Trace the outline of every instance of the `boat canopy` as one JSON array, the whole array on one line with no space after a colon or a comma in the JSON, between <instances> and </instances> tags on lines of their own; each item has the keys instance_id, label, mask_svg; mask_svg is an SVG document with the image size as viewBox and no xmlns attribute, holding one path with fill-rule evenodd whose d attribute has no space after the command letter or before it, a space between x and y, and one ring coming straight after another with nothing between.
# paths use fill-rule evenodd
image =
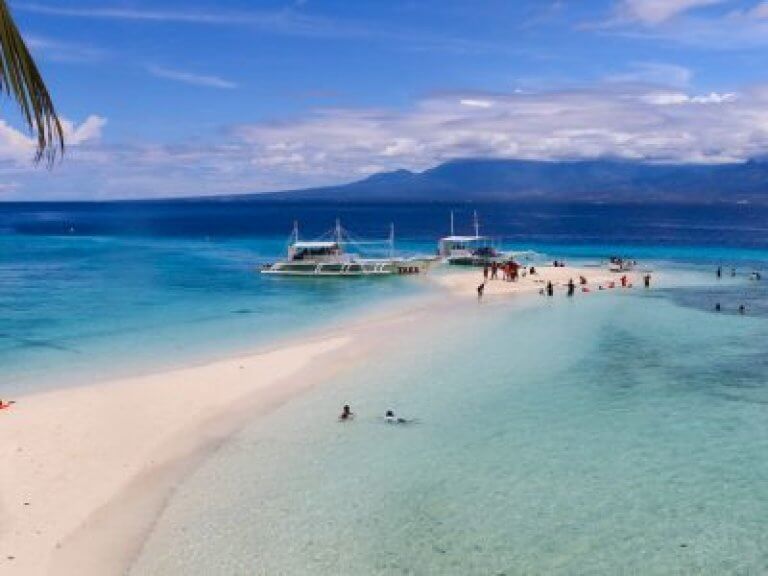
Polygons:
<instances>
[{"instance_id":1,"label":"boat canopy","mask_svg":"<svg viewBox=\"0 0 768 576\"><path fill-rule=\"evenodd\" d=\"M449 236L441 238L441 242L458 242L462 243L475 242L486 240L488 238L481 236Z\"/></svg>"},{"instance_id":2,"label":"boat canopy","mask_svg":"<svg viewBox=\"0 0 768 576\"><path fill-rule=\"evenodd\" d=\"M319 249L329 249L337 247L338 243L334 241L296 241L292 246L297 249L306 249L310 250Z\"/></svg>"}]
</instances>

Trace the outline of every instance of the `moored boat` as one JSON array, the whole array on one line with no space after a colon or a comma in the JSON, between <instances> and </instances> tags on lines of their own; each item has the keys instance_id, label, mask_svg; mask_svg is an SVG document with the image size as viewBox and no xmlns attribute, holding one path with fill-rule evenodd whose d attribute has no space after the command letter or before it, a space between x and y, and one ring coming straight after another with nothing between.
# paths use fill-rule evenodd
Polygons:
<instances>
[{"instance_id":1,"label":"moored boat","mask_svg":"<svg viewBox=\"0 0 768 576\"><path fill-rule=\"evenodd\" d=\"M384 276L402 274L418 274L426 271L432 261L428 258L394 258L394 229L392 228L389 240L375 243L379 244L388 243L390 256L383 258L365 258L347 251L345 246L357 244L350 240L338 220L331 238L312 241L299 240L298 224L295 224L286 259L263 266L261 273L266 274L290 276L331 277Z\"/></svg>"},{"instance_id":2,"label":"moored boat","mask_svg":"<svg viewBox=\"0 0 768 576\"><path fill-rule=\"evenodd\" d=\"M447 263L451 265L470 266L484 266L496 262L502 262L508 257L496 249L491 238L479 235L479 224L477 212L474 213L473 221L475 232L474 236L454 235L454 221L453 212L451 212L451 234L440 239L438 243L438 255Z\"/></svg>"}]
</instances>

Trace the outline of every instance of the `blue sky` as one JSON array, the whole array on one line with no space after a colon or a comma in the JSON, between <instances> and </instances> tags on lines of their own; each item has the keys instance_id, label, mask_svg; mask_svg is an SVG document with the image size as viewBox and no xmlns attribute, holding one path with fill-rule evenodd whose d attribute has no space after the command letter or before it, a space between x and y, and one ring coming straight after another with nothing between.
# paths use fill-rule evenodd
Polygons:
<instances>
[{"instance_id":1,"label":"blue sky","mask_svg":"<svg viewBox=\"0 0 768 576\"><path fill-rule=\"evenodd\" d=\"M768 144L768 87L762 67L768 42L768 2L753 0L512 0L464 1L220 0L115 0L11 1L13 12L39 63L67 126L69 149L63 162L50 171L30 165L31 145L9 101L0 105L0 199L126 198L256 192L351 181L377 171L404 168L420 170L454 157L483 156L550 160L611 157L653 162L734 162L765 155Z\"/></svg>"}]
</instances>

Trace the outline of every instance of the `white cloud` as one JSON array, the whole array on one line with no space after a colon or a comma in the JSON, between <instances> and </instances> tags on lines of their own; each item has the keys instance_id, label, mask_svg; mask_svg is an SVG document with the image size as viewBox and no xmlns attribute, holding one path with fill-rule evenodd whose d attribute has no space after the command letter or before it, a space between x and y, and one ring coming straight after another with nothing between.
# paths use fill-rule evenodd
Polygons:
<instances>
[{"instance_id":1,"label":"white cloud","mask_svg":"<svg viewBox=\"0 0 768 576\"><path fill-rule=\"evenodd\" d=\"M4 195L9 193L14 192L19 189L20 186L18 182L12 182L6 182L0 183L0 198Z\"/></svg>"},{"instance_id":2,"label":"white cloud","mask_svg":"<svg viewBox=\"0 0 768 576\"><path fill-rule=\"evenodd\" d=\"M486 100L467 98L460 100L460 104L470 107L485 108L490 108L493 104L493 102Z\"/></svg>"},{"instance_id":3,"label":"white cloud","mask_svg":"<svg viewBox=\"0 0 768 576\"><path fill-rule=\"evenodd\" d=\"M68 146L78 146L82 144L96 141L100 139L103 127L107 124L107 119L96 115L90 115L83 123L77 125L65 119L61 121L65 137L65 141Z\"/></svg>"},{"instance_id":4,"label":"white cloud","mask_svg":"<svg viewBox=\"0 0 768 576\"><path fill-rule=\"evenodd\" d=\"M11 161L15 163L27 162L33 157L36 144L30 137L11 126L5 120L0 120L0 161Z\"/></svg>"},{"instance_id":5,"label":"white cloud","mask_svg":"<svg viewBox=\"0 0 768 576\"><path fill-rule=\"evenodd\" d=\"M694 75L690 69L680 66L672 64L652 62L640 62L632 65L630 71L609 76L607 80L611 82L655 84L659 85L680 86L687 86Z\"/></svg>"},{"instance_id":6,"label":"white cloud","mask_svg":"<svg viewBox=\"0 0 768 576\"><path fill-rule=\"evenodd\" d=\"M155 66L150 66L146 68L150 74L156 77L192 85L223 89L233 89L237 87L237 83L212 75L205 75L184 71L171 69Z\"/></svg>"},{"instance_id":7,"label":"white cloud","mask_svg":"<svg viewBox=\"0 0 768 576\"><path fill-rule=\"evenodd\" d=\"M757 87L739 92L696 94L683 89L636 84L605 83L579 89L514 93L456 92L432 95L403 110L333 108L319 109L291 121L244 124L225 132L181 144L117 145L95 144L104 122L96 117L68 130L83 142L48 176L45 170L27 171L18 192L8 191L5 196L37 190L66 197L144 197L269 191L343 183L377 171L404 168L419 171L453 158L476 157L558 160L614 158L653 162L708 163L735 162L768 155L768 87ZM19 164L33 153L33 141L0 123L0 156L17 158ZM490 106L466 106L465 100L483 101Z\"/></svg>"},{"instance_id":8,"label":"white cloud","mask_svg":"<svg viewBox=\"0 0 768 576\"><path fill-rule=\"evenodd\" d=\"M671 92L659 91L649 93L643 96L643 99L650 104L662 106L689 104L721 104L735 101L738 96L734 93L720 93L712 92L708 94L700 95L691 95L681 92Z\"/></svg>"},{"instance_id":9,"label":"white cloud","mask_svg":"<svg viewBox=\"0 0 768 576\"><path fill-rule=\"evenodd\" d=\"M618 14L621 19L639 22L648 25L658 25L693 9L721 3L726 0L621 0L618 6Z\"/></svg>"},{"instance_id":10,"label":"white cloud","mask_svg":"<svg viewBox=\"0 0 768 576\"><path fill-rule=\"evenodd\" d=\"M22 166L28 166L33 158L36 150L37 141L25 133L13 127L4 120L0 120L0 163ZM106 119L96 115L90 115L82 124L77 125L65 118L60 119L65 138L65 144L68 149L95 142L100 139L102 129L106 123Z\"/></svg>"},{"instance_id":11,"label":"white cloud","mask_svg":"<svg viewBox=\"0 0 768 576\"><path fill-rule=\"evenodd\" d=\"M67 62L84 63L100 61L106 57L106 53L102 50L81 44L62 41L46 37L33 35L26 35L25 42L32 52L46 60L58 62Z\"/></svg>"},{"instance_id":12,"label":"white cloud","mask_svg":"<svg viewBox=\"0 0 768 576\"><path fill-rule=\"evenodd\" d=\"M743 17L758 20L768 19L768 1L764 1L746 10L735 11L730 14L731 17Z\"/></svg>"},{"instance_id":13,"label":"white cloud","mask_svg":"<svg viewBox=\"0 0 768 576\"><path fill-rule=\"evenodd\" d=\"M744 50L761 48L768 44L768 0L744 2L748 6L735 9L728 9L735 4L734 0L622 0L617 2L614 17L606 21L593 24L585 24L580 27L586 30L596 30L605 34L616 35L652 42L661 41L710 50ZM693 9L707 6L722 5L722 9L709 13Z\"/></svg>"}]
</instances>

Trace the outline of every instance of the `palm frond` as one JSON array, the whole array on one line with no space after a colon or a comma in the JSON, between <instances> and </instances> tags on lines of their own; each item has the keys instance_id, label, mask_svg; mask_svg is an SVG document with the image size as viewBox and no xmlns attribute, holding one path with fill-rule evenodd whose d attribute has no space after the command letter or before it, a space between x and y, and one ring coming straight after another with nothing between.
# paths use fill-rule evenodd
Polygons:
<instances>
[{"instance_id":1,"label":"palm frond","mask_svg":"<svg viewBox=\"0 0 768 576\"><path fill-rule=\"evenodd\" d=\"M14 99L18 104L25 122L37 141L36 162L44 158L50 166L64 151L64 133L53 103L42 77L15 23L5 0L0 0L0 90Z\"/></svg>"}]
</instances>

